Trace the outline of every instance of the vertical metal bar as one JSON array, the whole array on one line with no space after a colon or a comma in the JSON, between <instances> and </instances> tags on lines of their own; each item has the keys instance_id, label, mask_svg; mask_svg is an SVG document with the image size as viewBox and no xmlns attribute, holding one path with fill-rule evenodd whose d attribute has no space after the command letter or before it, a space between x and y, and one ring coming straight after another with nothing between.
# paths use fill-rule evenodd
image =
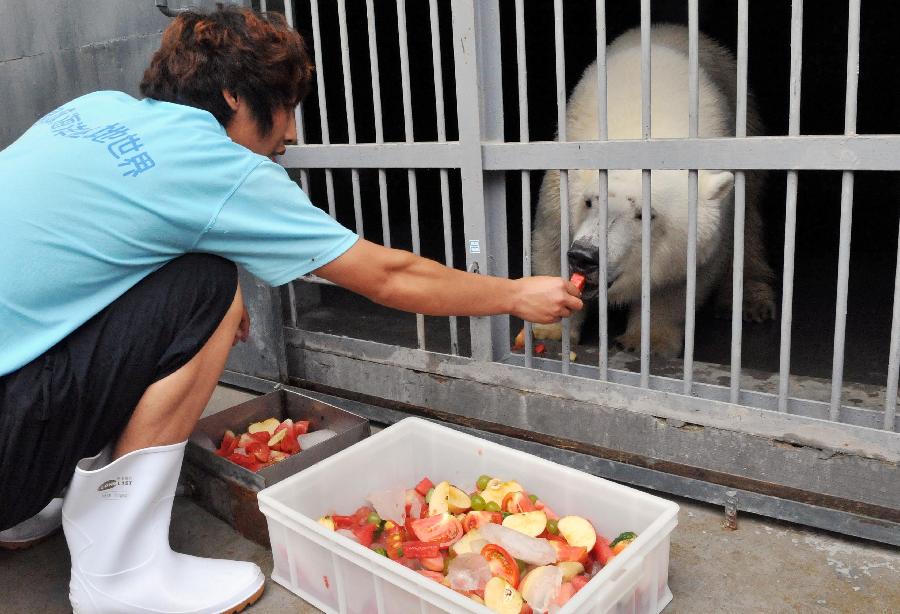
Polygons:
<instances>
[{"instance_id":1,"label":"vertical metal bar","mask_svg":"<svg viewBox=\"0 0 900 614\"><path fill-rule=\"evenodd\" d=\"M651 200L651 177L650 170L642 169L642 256L641 299L641 340L640 363L640 387L649 387L650 324L651 226L652 205ZM641 37L641 47L642 115L642 138L647 141L651 135L651 61L650 0L641 0L641 15L640 19Z\"/></svg>"},{"instance_id":2,"label":"vertical metal bar","mask_svg":"<svg viewBox=\"0 0 900 614\"><path fill-rule=\"evenodd\" d=\"M698 185L698 170L690 169L688 175L688 229L685 322L684 371L683 394L690 394L692 390L695 326L697 231ZM698 22L698 0L689 0L688 17L689 25L689 138L696 139L699 133L699 45Z\"/></svg>"},{"instance_id":3,"label":"vertical metal bar","mask_svg":"<svg viewBox=\"0 0 900 614\"><path fill-rule=\"evenodd\" d=\"M383 126L383 117L380 86L379 61L378 57L373 0L366 0L367 23L370 67L373 97L373 107L376 144L384 143ZM378 169L379 195L381 214L382 237L383 245L387 247L391 247L390 226L387 198L386 173L384 169Z\"/></svg>"},{"instance_id":4,"label":"vertical metal bar","mask_svg":"<svg viewBox=\"0 0 900 614\"><path fill-rule=\"evenodd\" d=\"M487 231L487 213L485 203L485 179L483 171L482 144L482 108L479 100L480 72L478 50L475 45L478 38L476 23L476 7L473 0L451 0L453 24L455 78L457 90L456 102L459 125L460 168L466 249L466 266L468 271L488 274L492 265L488 256L492 248ZM470 334L473 359L486 362L494 359L493 337L494 333L491 318L474 317L470 319Z\"/></svg>"},{"instance_id":5,"label":"vertical metal bar","mask_svg":"<svg viewBox=\"0 0 900 614\"><path fill-rule=\"evenodd\" d=\"M599 365L599 379L608 380L608 269L608 248L607 244L608 234L608 169L598 169L599 193L598 266L598 282L599 296L598 300L599 340L598 347ZM608 140L607 114L606 25L606 0L597 0L596 5L597 52L598 112L598 140Z\"/></svg>"},{"instance_id":6,"label":"vertical metal bar","mask_svg":"<svg viewBox=\"0 0 900 614\"><path fill-rule=\"evenodd\" d=\"M898 232L898 240L897 255L895 261L895 279L893 299L893 308L888 375L887 380L884 419L884 429L894 431L898 391L898 381L900 381L900 232Z\"/></svg>"},{"instance_id":7,"label":"vertical metal bar","mask_svg":"<svg viewBox=\"0 0 900 614\"><path fill-rule=\"evenodd\" d=\"M783 283L779 388L778 411L786 412L788 408L792 311L794 276L794 264L796 228L797 192L798 175L796 171L788 171L787 180L786 212L784 248ZM802 26L803 4L802 0L793 0L791 22L791 57L789 103L789 135L794 136L799 135L802 56Z\"/></svg>"},{"instance_id":8,"label":"vertical metal bar","mask_svg":"<svg viewBox=\"0 0 900 614\"><path fill-rule=\"evenodd\" d=\"M442 57L440 45L440 36L437 4L437 0L430 0L430 21L432 45L432 58L436 107L437 137L439 142L446 142L446 134L442 64ZM448 171L443 167L440 171L440 182L442 217L445 253L445 264L449 267L453 268L452 222L449 201ZM450 353L458 356L458 324L455 316L450 316L449 320L450 330Z\"/></svg>"},{"instance_id":9,"label":"vertical metal bar","mask_svg":"<svg viewBox=\"0 0 900 614\"><path fill-rule=\"evenodd\" d=\"M264 14L267 10L267 5L266 0L259 0L259 12ZM286 0L286 3L290 2L290 0Z\"/></svg>"},{"instance_id":10,"label":"vertical metal bar","mask_svg":"<svg viewBox=\"0 0 900 614\"><path fill-rule=\"evenodd\" d=\"M740 391L743 304L745 203L746 192L744 171L735 171L734 198L735 212L734 216L732 322L730 393L730 402L739 403ZM736 122L735 135L738 139L746 136L747 98L748 28L748 0L739 0L738 5Z\"/></svg>"},{"instance_id":11,"label":"vertical metal bar","mask_svg":"<svg viewBox=\"0 0 900 614\"><path fill-rule=\"evenodd\" d=\"M843 171L842 176L840 232L835 322L831 402L829 416L832 421L838 421L841 403L845 344L851 238L854 174L850 171ZM860 0L849 0L848 37L847 78L845 100L845 135L856 134L857 94L859 63Z\"/></svg>"},{"instance_id":12,"label":"vertical metal bar","mask_svg":"<svg viewBox=\"0 0 900 614\"><path fill-rule=\"evenodd\" d=\"M320 29L320 22L318 0L311 0L311 14L313 31L315 64L320 68L317 72L317 90L320 114L320 119L322 139L322 143L326 145L330 143L329 127L325 91L325 77L322 68L323 64L322 55L322 41ZM326 185L326 191L329 213L333 218L337 217L334 197L333 177L331 169L325 169Z\"/></svg>"},{"instance_id":13,"label":"vertical metal bar","mask_svg":"<svg viewBox=\"0 0 900 614\"><path fill-rule=\"evenodd\" d=\"M298 144L302 145L306 142L304 122L304 116L301 103L294 110ZM291 28L295 28L293 5L293 0L284 0L284 12L286 21ZM309 195L309 175L307 169L301 169L300 172L302 189ZM261 7L266 5L263 0Z\"/></svg>"},{"instance_id":14,"label":"vertical metal bar","mask_svg":"<svg viewBox=\"0 0 900 614\"><path fill-rule=\"evenodd\" d=\"M524 22L524 0L516 0L515 4L516 18L516 51L520 142L529 142L528 106L527 91L527 69ZM522 208L522 226L523 258L522 263L523 277L531 277L531 197L530 174L526 169L521 172ZM525 367L533 368L533 334L532 323L524 321Z\"/></svg>"},{"instance_id":15,"label":"vertical metal bar","mask_svg":"<svg viewBox=\"0 0 900 614\"><path fill-rule=\"evenodd\" d=\"M414 142L409 60L407 28L406 19L406 0L397 0L398 32L401 66L402 95L404 112L405 140L408 144ZM414 169L408 169L408 188L413 251L418 256L421 252L416 175ZM420 314L416 314L418 349L425 349L425 339L424 316Z\"/></svg>"},{"instance_id":16,"label":"vertical metal bar","mask_svg":"<svg viewBox=\"0 0 900 614\"><path fill-rule=\"evenodd\" d=\"M341 45L341 51L345 106L347 118L348 140L349 144L356 144L356 133L352 81L350 72L349 51L349 44L347 30L345 0L338 0L339 33ZM360 237L364 237L364 233L361 203L359 175L359 170L354 168L351 172L352 193L356 232Z\"/></svg>"},{"instance_id":17,"label":"vertical metal bar","mask_svg":"<svg viewBox=\"0 0 900 614\"><path fill-rule=\"evenodd\" d=\"M556 83L558 138L559 143L567 141L566 126L566 98L563 14L563 0L554 0ZM569 278L567 253L570 242L568 191L568 171L562 168L559 172L560 206L560 264L561 276L565 279ZM570 370L570 322L568 318L562 318L561 348L562 374L568 374Z\"/></svg>"}]
</instances>

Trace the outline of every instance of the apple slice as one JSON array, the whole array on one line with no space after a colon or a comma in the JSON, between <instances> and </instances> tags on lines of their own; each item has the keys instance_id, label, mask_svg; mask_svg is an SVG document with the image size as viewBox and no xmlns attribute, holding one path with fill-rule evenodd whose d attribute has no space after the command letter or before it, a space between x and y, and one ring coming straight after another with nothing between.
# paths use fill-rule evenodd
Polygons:
<instances>
[{"instance_id":1,"label":"apple slice","mask_svg":"<svg viewBox=\"0 0 900 614\"><path fill-rule=\"evenodd\" d=\"M448 507L450 512L456 514L465 512L471 508L471 499L467 494L457 487L450 485L449 487L448 500Z\"/></svg>"},{"instance_id":2,"label":"apple slice","mask_svg":"<svg viewBox=\"0 0 900 614\"><path fill-rule=\"evenodd\" d=\"M477 547L479 541L485 541L478 529L473 529L468 532L458 541L450 546L450 549L454 556L474 552L480 553L481 549Z\"/></svg>"},{"instance_id":3,"label":"apple slice","mask_svg":"<svg viewBox=\"0 0 900 614\"><path fill-rule=\"evenodd\" d=\"M531 537L536 537L546 530L547 520L546 514L542 511L531 511L520 513L512 514L506 517L502 522L503 526L517 531Z\"/></svg>"},{"instance_id":4,"label":"apple slice","mask_svg":"<svg viewBox=\"0 0 900 614\"><path fill-rule=\"evenodd\" d=\"M566 516L559 519L558 524L558 528L561 535L565 538L569 545L584 548L587 552L594 548L596 540L596 533L590 522L579 516Z\"/></svg>"},{"instance_id":5,"label":"apple slice","mask_svg":"<svg viewBox=\"0 0 900 614\"><path fill-rule=\"evenodd\" d=\"M546 612L558 593L562 583L563 572L555 565L546 565L535 568L526 574L519 584L519 589L523 597L536 612Z\"/></svg>"},{"instance_id":6,"label":"apple slice","mask_svg":"<svg viewBox=\"0 0 900 614\"><path fill-rule=\"evenodd\" d=\"M329 516L320 517L317 522L322 526L330 530L335 531L335 524L333 519Z\"/></svg>"},{"instance_id":7,"label":"apple slice","mask_svg":"<svg viewBox=\"0 0 900 614\"><path fill-rule=\"evenodd\" d=\"M286 453L275 450L271 450L269 458L270 462L280 462L288 458L290 455Z\"/></svg>"},{"instance_id":8,"label":"apple slice","mask_svg":"<svg viewBox=\"0 0 900 614\"><path fill-rule=\"evenodd\" d=\"M433 516L449 512L449 499L451 486L446 480L436 485L428 502L428 515Z\"/></svg>"},{"instance_id":9,"label":"apple slice","mask_svg":"<svg viewBox=\"0 0 900 614\"><path fill-rule=\"evenodd\" d=\"M501 614L519 614L523 606L524 602L521 593L514 588L509 582L498 576L491 578L486 585L484 591L484 604L494 612Z\"/></svg>"},{"instance_id":10,"label":"apple slice","mask_svg":"<svg viewBox=\"0 0 900 614\"><path fill-rule=\"evenodd\" d=\"M500 506L507 494L514 492L521 492L525 489L516 481L505 481L495 478L488 482L487 486L480 493L486 503L493 502Z\"/></svg>"},{"instance_id":11,"label":"apple slice","mask_svg":"<svg viewBox=\"0 0 900 614\"><path fill-rule=\"evenodd\" d=\"M267 431L270 435L274 434L275 430L281 423L273 417L260 422L249 424L248 431L250 434L261 431Z\"/></svg>"},{"instance_id":12,"label":"apple slice","mask_svg":"<svg viewBox=\"0 0 900 614\"><path fill-rule=\"evenodd\" d=\"M584 567L580 562L572 561L564 561L557 563L557 567L563 572L563 581L566 582L571 581L576 576L584 573Z\"/></svg>"},{"instance_id":13,"label":"apple slice","mask_svg":"<svg viewBox=\"0 0 900 614\"><path fill-rule=\"evenodd\" d=\"M281 443L287 435L288 431L286 430L281 430L272 435L272 436L267 443L268 447L275 449L280 448Z\"/></svg>"}]
</instances>

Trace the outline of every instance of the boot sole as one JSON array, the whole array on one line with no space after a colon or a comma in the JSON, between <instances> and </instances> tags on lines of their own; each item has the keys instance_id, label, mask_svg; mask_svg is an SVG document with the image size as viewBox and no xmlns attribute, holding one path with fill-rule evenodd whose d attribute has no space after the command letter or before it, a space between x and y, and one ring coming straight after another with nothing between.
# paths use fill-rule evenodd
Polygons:
<instances>
[{"instance_id":1,"label":"boot sole","mask_svg":"<svg viewBox=\"0 0 900 614\"><path fill-rule=\"evenodd\" d=\"M265 584L263 584L256 592L247 599L236 606L221 612L220 614L236 614L243 611L246 608L254 604L262 595L265 589Z\"/></svg>"},{"instance_id":2,"label":"boot sole","mask_svg":"<svg viewBox=\"0 0 900 614\"><path fill-rule=\"evenodd\" d=\"M48 539L58 532L58 528L52 532L48 534L31 540L16 542L0 541L0 549L12 551L15 550L23 550L28 549Z\"/></svg>"}]
</instances>

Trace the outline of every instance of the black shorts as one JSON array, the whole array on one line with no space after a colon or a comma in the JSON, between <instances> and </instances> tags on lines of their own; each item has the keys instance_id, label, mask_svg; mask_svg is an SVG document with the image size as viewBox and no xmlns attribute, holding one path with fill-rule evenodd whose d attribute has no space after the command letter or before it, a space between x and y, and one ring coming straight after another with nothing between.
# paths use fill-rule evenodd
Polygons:
<instances>
[{"instance_id":1,"label":"black shorts","mask_svg":"<svg viewBox=\"0 0 900 614\"><path fill-rule=\"evenodd\" d=\"M233 302L237 286L237 267L228 260L206 254L190 254L173 260L143 280L47 352L11 374L0 377L0 531L37 513L69 483L78 460L95 454L119 437L146 388L185 365L206 343Z\"/></svg>"}]
</instances>

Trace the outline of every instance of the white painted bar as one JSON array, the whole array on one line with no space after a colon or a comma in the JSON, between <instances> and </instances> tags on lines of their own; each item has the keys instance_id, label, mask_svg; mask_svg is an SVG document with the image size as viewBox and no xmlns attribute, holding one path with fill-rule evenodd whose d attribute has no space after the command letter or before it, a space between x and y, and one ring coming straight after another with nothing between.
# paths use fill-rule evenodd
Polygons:
<instances>
[{"instance_id":1,"label":"white painted bar","mask_svg":"<svg viewBox=\"0 0 900 614\"><path fill-rule=\"evenodd\" d=\"M325 92L325 80L324 71L317 71L316 76L322 141L322 145L328 145L330 141L327 107ZM320 29L320 21L318 0L311 0L311 14L313 30L315 66L323 66L322 51L322 41ZM329 213L333 218L337 217L334 196L333 175L330 167L325 167L326 193ZM285 157L287 158L291 148L289 147Z\"/></svg>"},{"instance_id":2,"label":"white painted bar","mask_svg":"<svg viewBox=\"0 0 900 614\"><path fill-rule=\"evenodd\" d=\"M437 137L439 142L446 142L446 127L443 84L442 61L438 13L436 0L430 0L429 10L432 45L432 56L436 107ZM453 268L452 223L449 201L449 194L448 171L445 167L439 170L445 256L445 265ZM459 355L458 330L457 317L449 316L450 334L450 354Z\"/></svg>"},{"instance_id":3,"label":"white painted bar","mask_svg":"<svg viewBox=\"0 0 900 614\"><path fill-rule=\"evenodd\" d=\"M683 372L683 394L692 394L695 329L696 281L698 183L698 171L690 168L688 179L688 229L685 328ZM689 0L688 8L689 34L689 138L696 139L699 133L699 59L698 0Z\"/></svg>"},{"instance_id":4,"label":"white painted bar","mask_svg":"<svg viewBox=\"0 0 900 614\"><path fill-rule=\"evenodd\" d=\"M797 171L789 171L787 178L786 213L785 229L781 333L779 392L779 411L787 411L789 392L790 358L795 241L796 236L797 184L798 180ZM792 0L791 32L791 56L789 106L789 135L799 135L800 121L800 107L802 56L802 17L803 5L802 0Z\"/></svg>"},{"instance_id":5,"label":"white painted bar","mask_svg":"<svg viewBox=\"0 0 900 614\"><path fill-rule=\"evenodd\" d=\"M649 387L650 325L651 239L651 217L652 213L651 192L651 176L647 163L641 165L642 169L642 244L641 311L640 386ZM641 71L642 93L642 138L645 142L651 138L651 77L650 0L641 0L641 16L640 20L641 36L641 55L642 67Z\"/></svg>"},{"instance_id":6,"label":"white painted bar","mask_svg":"<svg viewBox=\"0 0 900 614\"><path fill-rule=\"evenodd\" d=\"M524 0L515 0L517 77L519 121L520 142L525 143L529 142L529 122L527 88L527 66L524 23ZM531 250L531 198L530 171L522 170L521 175L521 186L522 234L523 248L522 265L523 277L528 277L532 275ZM524 347L525 367L534 368L533 351L533 327L531 323L526 321L524 325Z\"/></svg>"},{"instance_id":7,"label":"white painted bar","mask_svg":"<svg viewBox=\"0 0 900 614\"><path fill-rule=\"evenodd\" d=\"M350 145L356 145L356 133L353 91L349 57L349 43L347 31L345 0L338 0L339 35L341 43L341 52L345 107L347 119L348 141ZM356 232L360 237L364 237L364 233L359 178L359 171L353 167L351 174L352 193Z\"/></svg>"},{"instance_id":8,"label":"white painted bar","mask_svg":"<svg viewBox=\"0 0 900 614\"><path fill-rule=\"evenodd\" d=\"M554 31L558 141L567 142L566 109L565 61L564 52L563 0L554 0ZM568 192L568 172L560 169L559 176L560 204L560 274L563 279L569 278L567 253L570 243ZM570 370L570 322L568 318L563 318L561 324L562 329L561 338L561 357L563 374L568 374Z\"/></svg>"},{"instance_id":9,"label":"white painted bar","mask_svg":"<svg viewBox=\"0 0 900 614\"><path fill-rule=\"evenodd\" d=\"M730 401L734 403L739 403L741 373L744 278L743 272L744 268L745 245L744 241L746 200L746 179L744 171L735 171L734 188L734 214L732 315L731 346ZM746 137L747 101L748 97L747 80L748 48L748 0L739 0L738 5L736 116L735 136L739 139Z\"/></svg>"},{"instance_id":10,"label":"white painted bar","mask_svg":"<svg viewBox=\"0 0 900 614\"><path fill-rule=\"evenodd\" d=\"M379 61L377 49L377 37L375 29L375 18L373 0L366 0L367 26L370 68L373 97L373 105L375 136L376 145L384 143L382 105L381 98ZM381 216L382 238L383 246L391 247L390 226L387 197L386 173L383 167L378 169L379 197Z\"/></svg>"},{"instance_id":11,"label":"white painted bar","mask_svg":"<svg viewBox=\"0 0 900 614\"><path fill-rule=\"evenodd\" d=\"M829 416L832 421L839 420L843 379L846 327L846 317L849 286L849 263L850 259L854 176L850 171L843 171L842 176L840 233L833 355L832 386L832 396ZM849 0L847 78L845 100L845 134L852 134L856 133L857 98L859 62L860 16L860 0Z\"/></svg>"},{"instance_id":12,"label":"white painted bar","mask_svg":"<svg viewBox=\"0 0 900 614\"><path fill-rule=\"evenodd\" d=\"M414 142L411 94L408 43L406 16L406 0L397 0L397 10L401 71L402 93L405 129L405 139L408 144ZM421 255L417 187L415 170L409 169L407 173L412 242L413 252L417 255ZM424 316L416 313L418 349L425 349L425 337Z\"/></svg>"},{"instance_id":13,"label":"white painted bar","mask_svg":"<svg viewBox=\"0 0 900 614\"><path fill-rule=\"evenodd\" d=\"M895 261L895 276L893 300L893 310L891 332L889 362L883 423L883 429L894 432L897 401L898 382L900 384L900 232L898 232L898 240L897 255Z\"/></svg>"},{"instance_id":14,"label":"white painted bar","mask_svg":"<svg viewBox=\"0 0 900 614\"><path fill-rule=\"evenodd\" d=\"M608 271L608 233L608 171L601 168L598 172L599 186L599 198L597 204L599 208L598 281L598 320L599 339L598 348L598 361L599 379L604 380L608 379ZM597 34L598 116L598 140L605 141L608 137L607 114L606 25L606 0L597 0L596 5Z\"/></svg>"}]
</instances>

